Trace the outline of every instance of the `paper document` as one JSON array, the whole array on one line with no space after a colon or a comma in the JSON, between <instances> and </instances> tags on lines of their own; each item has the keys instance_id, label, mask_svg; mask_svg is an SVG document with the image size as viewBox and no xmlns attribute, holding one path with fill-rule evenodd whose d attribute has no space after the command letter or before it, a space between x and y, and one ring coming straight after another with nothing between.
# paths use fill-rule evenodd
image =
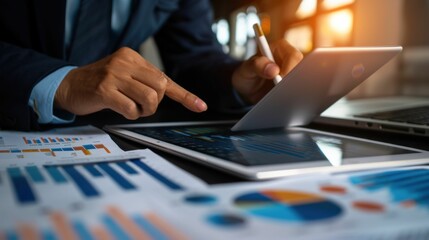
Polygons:
<instances>
[{"instance_id":1,"label":"paper document","mask_svg":"<svg viewBox=\"0 0 429 240\"><path fill-rule=\"evenodd\" d=\"M36 166L8 167L0 172L0 210L1 214L0 223L0 236L9 239L20 236L29 236L33 239L55 236L54 239L74 239L86 236L101 237L100 233L106 234L113 239L124 239L124 236L135 236L137 240L146 235L158 240L160 236L171 238L171 234L179 232L174 223L168 223L158 211L158 204L165 201L170 204L175 195L189 191L204 191L208 187L205 183L173 165L149 150L132 151L138 157L131 159L119 159L109 162L90 163L60 166Z\"/></svg>"},{"instance_id":2,"label":"paper document","mask_svg":"<svg viewBox=\"0 0 429 240\"><path fill-rule=\"evenodd\" d=\"M111 140L110 136L103 131L93 126L86 126L82 127L62 128L44 132L30 132L8 131L0 131L0 159L8 159L13 158L20 159L28 156L32 157L38 154L49 157L63 158L72 157L83 157L91 155L99 156L103 155L120 153L124 152Z\"/></svg>"},{"instance_id":3,"label":"paper document","mask_svg":"<svg viewBox=\"0 0 429 240\"><path fill-rule=\"evenodd\" d=\"M87 161L90 159L93 161L98 158L102 161L113 155L122 155L127 154L117 146L115 142L104 131L92 126L86 126L82 127L74 127L70 128L54 129L50 131L38 132L0 131L0 168L12 164L31 164L36 165L69 163Z\"/></svg>"},{"instance_id":4,"label":"paper document","mask_svg":"<svg viewBox=\"0 0 429 240\"><path fill-rule=\"evenodd\" d=\"M283 239L287 237L293 239L416 239L429 235L429 167L414 167L351 173L331 174L318 174L296 178L279 179L271 181L209 186L199 179L180 169L148 149L124 152L101 130L89 126L80 128L56 130L42 133L0 132L0 200L0 239L186 239Z\"/></svg>"},{"instance_id":5,"label":"paper document","mask_svg":"<svg viewBox=\"0 0 429 240\"><path fill-rule=\"evenodd\" d=\"M172 206L166 206L164 212L170 213L170 221L179 224L177 227L190 234L197 239L208 235L213 239L283 239L287 236L292 239L418 239L422 236L429 236L429 167L378 171L367 173L332 175L317 175L310 178L295 180L278 180L270 182L227 185L211 188L204 192L185 193L178 197L173 212L167 209ZM180 220L185 213L187 217L186 222Z\"/></svg>"}]
</instances>

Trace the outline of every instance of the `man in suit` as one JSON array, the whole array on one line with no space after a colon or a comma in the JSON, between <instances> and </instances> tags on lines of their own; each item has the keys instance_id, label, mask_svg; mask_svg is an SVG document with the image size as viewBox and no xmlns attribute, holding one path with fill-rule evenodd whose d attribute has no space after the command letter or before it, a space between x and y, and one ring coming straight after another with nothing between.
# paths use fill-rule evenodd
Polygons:
<instances>
[{"instance_id":1,"label":"man in suit","mask_svg":"<svg viewBox=\"0 0 429 240\"><path fill-rule=\"evenodd\" d=\"M263 97L273 85L271 79L278 74L285 75L301 60L302 55L285 41L280 41L273 45L273 50L278 66L265 57L255 56L244 62L237 61L222 52L211 31L211 10L208 0L57 0L32 1L0 1L0 128L6 128L26 130L38 129L41 124L67 123L73 120L75 115L85 115L104 109L111 109L130 119L148 116L155 112L161 100L166 96L180 103L192 111L201 112L207 110L207 105L218 110L234 110L255 103ZM149 36L153 36L158 46L165 69L165 74L141 57L136 50Z\"/></svg>"}]
</instances>

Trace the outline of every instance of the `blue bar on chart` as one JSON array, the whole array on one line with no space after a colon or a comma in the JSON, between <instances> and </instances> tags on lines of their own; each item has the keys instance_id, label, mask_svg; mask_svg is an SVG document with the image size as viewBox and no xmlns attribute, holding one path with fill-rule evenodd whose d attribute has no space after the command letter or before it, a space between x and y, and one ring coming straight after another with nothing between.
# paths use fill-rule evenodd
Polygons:
<instances>
[{"instance_id":1,"label":"blue bar on chart","mask_svg":"<svg viewBox=\"0 0 429 240\"><path fill-rule=\"evenodd\" d=\"M8 240L18 240L20 239L17 233L18 232L11 231L9 231L5 233L5 238Z\"/></svg>"},{"instance_id":2,"label":"blue bar on chart","mask_svg":"<svg viewBox=\"0 0 429 240\"><path fill-rule=\"evenodd\" d=\"M87 150L92 150L97 148L93 145L91 144L87 144L85 145L81 145Z\"/></svg>"},{"instance_id":3,"label":"blue bar on chart","mask_svg":"<svg viewBox=\"0 0 429 240\"><path fill-rule=\"evenodd\" d=\"M99 193L93 185L77 170L76 170L74 166L63 166L64 171L68 174L69 177L73 180L75 184L84 195L88 197L94 197L99 196Z\"/></svg>"},{"instance_id":4,"label":"blue bar on chart","mask_svg":"<svg viewBox=\"0 0 429 240\"><path fill-rule=\"evenodd\" d=\"M27 203L33 203L37 201L36 196L30 184L19 168L15 167L11 168L8 168L7 171L10 178L12 182L13 188L17 201L24 204Z\"/></svg>"},{"instance_id":5,"label":"blue bar on chart","mask_svg":"<svg viewBox=\"0 0 429 240\"><path fill-rule=\"evenodd\" d=\"M33 182L37 183L41 183L45 182L45 179L42 174L36 166L26 166L25 168L26 170Z\"/></svg>"},{"instance_id":6,"label":"blue bar on chart","mask_svg":"<svg viewBox=\"0 0 429 240\"><path fill-rule=\"evenodd\" d=\"M108 163L99 163L101 164L96 164L107 174L121 187L126 190L136 189L136 186L130 182L115 170L110 166L109 167Z\"/></svg>"},{"instance_id":7,"label":"blue bar on chart","mask_svg":"<svg viewBox=\"0 0 429 240\"><path fill-rule=\"evenodd\" d=\"M108 230L113 234L115 240L116 239L131 239L131 238L124 229L122 229L120 225L110 216L106 214L102 216L102 221Z\"/></svg>"},{"instance_id":8,"label":"blue bar on chart","mask_svg":"<svg viewBox=\"0 0 429 240\"><path fill-rule=\"evenodd\" d=\"M409 206L413 206L415 205L429 207L429 169L412 169L408 170L403 170L389 171L377 173L359 175L350 177L350 182L368 191L376 191L384 189L388 189L394 202L405 204Z\"/></svg>"},{"instance_id":9,"label":"blue bar on chart","mask_svg":"<svg viewBox=\"0 0 429 240\"><path fill-rule=\"evenodd\" d=\"M47 230L43 231L42 231L41 235L41 239L48 240L57 240L58 238L55 234L54 232Z\"/></svg>"},{"instance_id":10,"label":"blue bar on chart","mask_svg":"<svg viewBox=\"0 0 429 240\"><path fill-rule=\"evenodd\" d=\"M26 139L28 138L23 137L23 139L26 145L27 144L31 144L32 142L33 141Z\"/></svg>"},{"instance_id":11,"label":"blue bar on chart","mask_svg":"<svg viewBox=\"0 0 429 240\"><path fill-rule=\"evenodd\" d=\"M144 163L139 159L131 159L130 161L136 165L138 167L162 183L169 188L173 190L184 190L184 188L180 185L172 181L151 168L151 167Z\"/></svg>"},{"instance_id":12,"label":"blue bar on chart","mask_svg":"<svg viewBox=\"0 0 429 240\"><path fill-rule=\"evenodd\" d=\"M67 180L63 174L59 171L58 167L54 166L44 166L48 173L54 181L54 182L59 183L66 183L67 181Z\"/></svg>"},{"instance_id":13,"label":"blue bar on chart","mask_svg":"<svg viewBox=\"0 0 429 240\"><path fill-rule=\"evenodd\" d=\"M139 174L138 173L138 172L126 162L117 162L117 165L126 172L131 175Z\"/></svg>"},{"instance_id":14,"label":"blue bar on chart","mask_svg":"<svg viewBox=\"0 0 429 240\"><path fill-rule=\"evenodd\" d=\"M388 184L394 184L396 185L401 184L405 181L410 179L416 177L423 175L428 175L429 171L412 170L414 171L394 171L379 173L374 176L368 175L354 177L350 180L355 184L362 184L366 189L371 190L376 190L384 187Z\"/></svg>"},{"instance_id":15,"label":"blue bar on chart","mask_svg":"<svg viewBox=\"0 0 429 240\"><path fill-rule=\"evenodd\" d=\"M86 164L82 166L94 177L103 177L103 174L98 170L94 164Z\"/></svg>"},{"instance_id":16,"label":"blue bar on chart","mask_svg":"<svg viewBox=\"0 0 429 240\"><path fill-rule=\"evenodd\" d=\"M90 240L95 239L91 234L89 230L87 229L86 225L79 221L75 221L72 223L72 227L77 234L78 238L81 239L86 240Z\"/></svg>"},{"instance_id":17,"label":"blue bar on chart","mask_svg":"<svg viewBox=\"0 0 429 240\"><path fill-rule=\"evenodd\" d=\"M134 216L133 219L136 224L146 232L154 239L163 240L167 240L168 238L168 237L164 235L161 231L154 226L148 221L144 218L140 216Z\"/></svg>"}]
</instances>

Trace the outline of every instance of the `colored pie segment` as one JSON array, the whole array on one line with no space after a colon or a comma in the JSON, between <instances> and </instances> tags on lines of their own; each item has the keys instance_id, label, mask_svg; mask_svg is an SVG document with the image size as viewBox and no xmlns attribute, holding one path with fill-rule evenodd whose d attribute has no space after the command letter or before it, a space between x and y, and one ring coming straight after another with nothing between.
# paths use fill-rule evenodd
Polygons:
<instances>
[{"instance_id":1,"label":"colored pie segment","mask_svg":"<svg viewBox=\"0 0 429 240\"><path fill-rule=\"evenodd\" d=\"M275 190L263 190L265 191L252 192L241 195L235 198L234 203L236 207L249 214L255 216L274 220L294 222L305 222L325 220L337 217L342 213L342 208L336 203L319 195L295 191Z\"/></svg>"}]
</instances>

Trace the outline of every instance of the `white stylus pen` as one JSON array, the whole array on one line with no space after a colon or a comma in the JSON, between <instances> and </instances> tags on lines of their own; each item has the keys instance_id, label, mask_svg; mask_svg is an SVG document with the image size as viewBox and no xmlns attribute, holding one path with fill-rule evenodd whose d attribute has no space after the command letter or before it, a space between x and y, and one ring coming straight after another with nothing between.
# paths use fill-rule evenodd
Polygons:
<instances>
[{"instance_id":1,"label":"white stylus pen","mask_svg":"<svg viewBox=\"0 0 429 240\"><path fill-rule=\"evenodd\" d=\"M270 60L275 63L274 58L271 51L268 43L262 30L262 29L259 24L257 24L257 23L253 25L253 27L255 34L255 38L260 51L261 51L262 54ZM273 80L275 84L279 83L282 79L283 78L279 75L277 75Z\"/></svg>"}]
</instances>

